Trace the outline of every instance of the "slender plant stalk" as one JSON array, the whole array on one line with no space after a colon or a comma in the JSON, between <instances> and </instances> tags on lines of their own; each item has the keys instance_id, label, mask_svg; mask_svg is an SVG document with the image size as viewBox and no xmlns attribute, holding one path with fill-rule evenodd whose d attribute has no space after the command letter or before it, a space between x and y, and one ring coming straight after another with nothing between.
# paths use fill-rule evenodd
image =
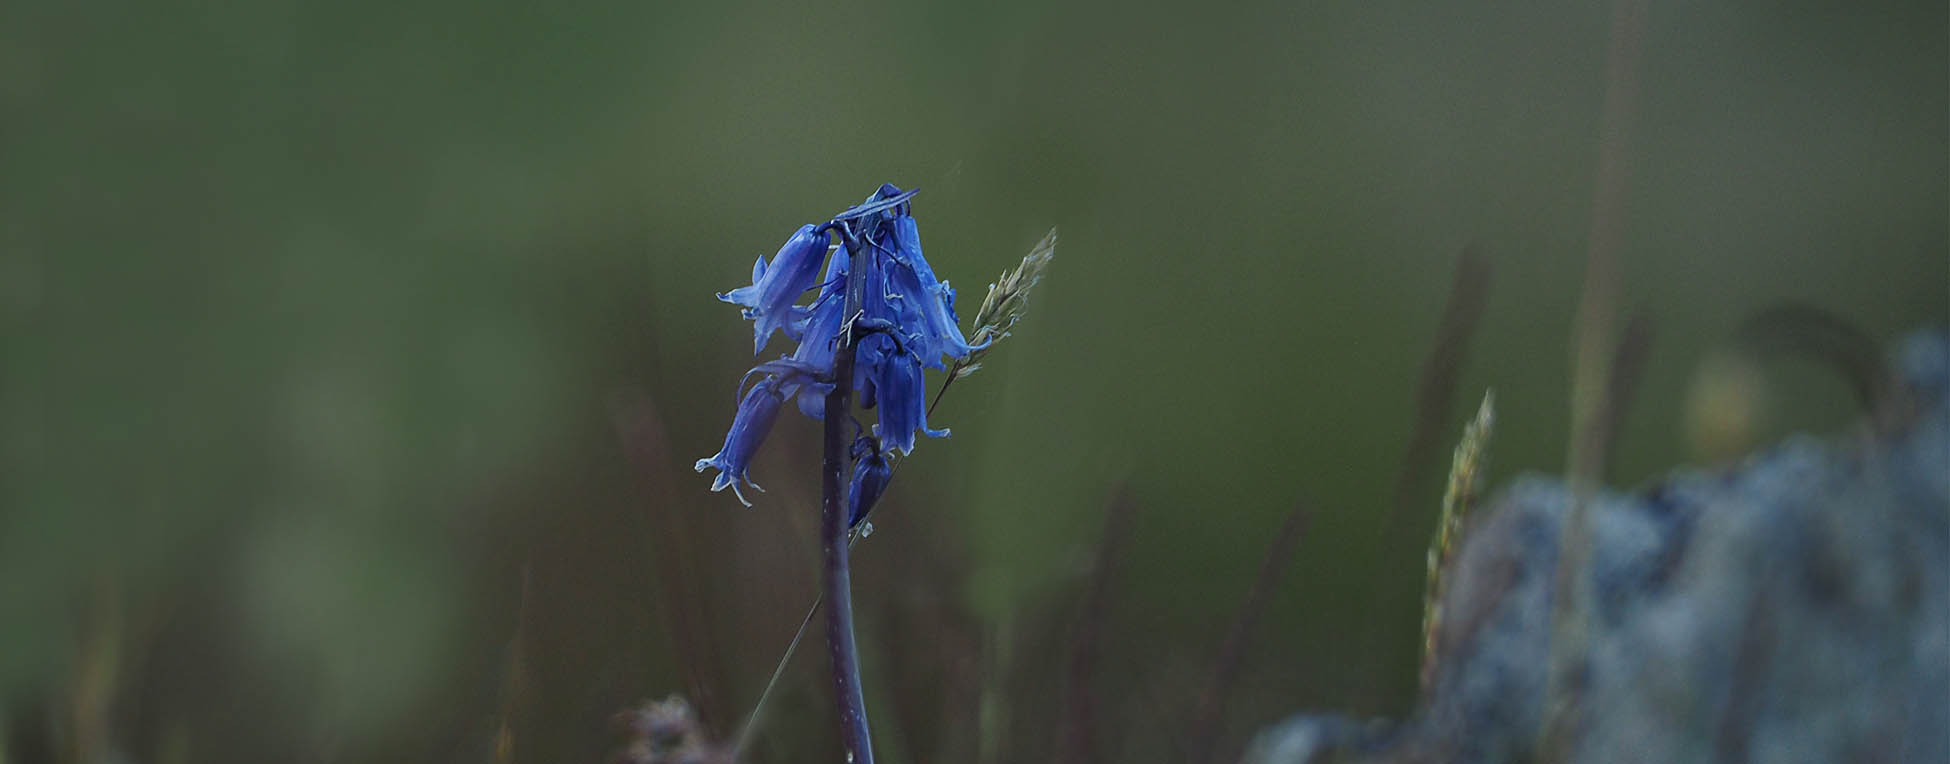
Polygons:
<instances>
[{"instance_id":1,"label":"slender plant stalk","mask_svg":"<svg viewBox=\"0 0 1950 764\"><path fill-rule=\"evenodd\" d=\"M1590 555L1590 498L1603 478L1607 444L1595 439L1607 402L1620 277L1618 260L1624 225L1623 207L1628 174L1626 155L1639 87L1637 74L1648 0L1615 0L1606 63L1606 80L1585 278L1579 306L1574 349L1570 447L1567 459L1568 483L1572 492L1568 514L1559 535L1559 555L1554 577L1551 633L1545 707L1536 746L1537 759L1546 762L1566 761L1580 721L1580 700L1585 653L1589 640L1585 618L1591 598L1584 569Z\"/></svg>"},{"instance_id":2,"label":"slender plant stalk","mask_svg":"<svg viewBox=\"0 0 1950 764\"><path fill-rule=\"evenodd\" d=\"M837 604L828 614L829 641L834 652L835 685L848 741L848 761L872 761L851 626L848 562L850 546L865 536L871 525L863 522L859 528L848 527L842 499L844 436L838 424L848 412L849 404L845 381L851 378L855 351L851 320L858 317L864 296L864 282L854 275L863 273L868 251L842 227L839 231L851 258L844 309L848 324L835 353L835 389L826 400L822 500L822 533L827 571L825 587L813 602L738 735L733 750L734 761L747 746L758 725L763 707L792 657L806 629L828 598ZM1053 228L1014 271L1005 271L984 302L975 319L977 341L1003 339L1026 310L1028 293L1039 281L1054 252L1057 232ZM955 362L925 412L931 417L951 384L979 367L980 352ZM841 651L839 633L843 631L845 650Z\"/></svg>"},{"instance_id":3,"label":"slender plant stalk","mask_svg":"<svg viewBox=\"0 0 1950 764\"><path fill-rule=\"evenodd\" d=\"M737 761L749 744L761 722L764 706L778 684L810 625L824 604L825 592L821 591L816 596L777 663L773 672L735 739L732 760ZM849 548L863 537L859 533L851 534L848 543Z\"/></svg>"},{"instance_id":4,"label":"slender plant stalk","mask_svg":"<svg viewBox=\"0 0 1950 764\"><path fill-rule=\"evenodd\" d=\"M823 604L824 596L823 591L815 599L797 629L756 702L737 735L731 753L731 760L735 762L740 760L760 724L765 704L776 687L807 629Z\"/></svg>"},{"instance_id":5,"label":"slender plant stalk","mask_svg":"<svg viewBox=\"0 0 1950 764\"><path fill-rule=\"evenodd\" d=\"M748 746L760 723L764 706L774 690L802 640L804 634L823 605L826 594L822 590L815 598L780 658L771 676L735 738L733 761L737 760ZM942 384L929 408L929 416L956 377L951 374ZM855 529L849 535L848 544L849 548L864 536Z\"/></svg>"},{"instance_id":6,"label":"slender plant stalk","mask_svg":"<svg viewBox=\"0 0 1950 764\"><path fill-rule=\"evenodd\" d=\"M1413 548L1422 515L1418 508L1426 505L1428 476L1435 467L1442 435L1452 423L1452 403L1462 370L1469 357L1469 345L1484 310L1493 274L1492 261L1472 244L1458 254L1447 299L1430 349L1419 374L1411 432L1396 480L1394 502L1379 530L1388 547ZM1388 652L1384 640L1362 639L1352 659L1378 674L1386 675L1398 659ZM1386 697L1397 690L1392 682L1363 682L1349 699L1353 708L1372 708L1382 705ZM1393 631L1394 615L1403 608L1393 604L1368 608L1360 633L1374 635ZM1377 577L1368 584L1370 600L1393 602L1397 587L1389 586L1386 578Z\"/></svg>"},{"instance_id":7,"label":"slender plant stalk","mask_svg":"<svg viewBox=\"0 0 1950 764\"><path fill-rule=\"evenodd\" d=\"M526 627L529 617L532 594L532 578L530 564L524 563L521 569L520 597L513 637L507 649L507 661L499 715L500 719L494 741L494 751L492 761L496 764L506 764L515 760L514 722L526 689L527 681L525 660L527 638ZM5 756L0 756L0 762L6 762Z\"/></svg>"},{"instance_id":8,"label":"slender plant stalk","mask_svg":"<svg viewBox=\"0 0 1950 764\"><path fill-rule=\"evenodd\" d=\"M824 565L823 598L826 603L826 621L836 705L840 717L842 738L848 764L871 764L873 757L859 669L850 590L848 517L843 498L845 461L847 456L846 428L849 410L856 341L851 322L859 314L863 300L869 252L849 235L846 243L851 259L845 301L846 326L835 353L833 390L826 396L824 416L824 453L822 469L822 533Z\"/></svg>"},{"instance_id":9,"label":"slender plant stalk","mask_svg":"<svg viewBox=\"0 0 1950 764\"><path fill-rule=\"evenodd\" d=\"M951 370L928 407L926 413L931 418L935 409L941 401L947 390L952 383L957 377L955 372L959 370L960 366L958 362L956 367Z\"/></svg>"},{"instance_id":10,"label":"slender plant stalk","mask_svg":"<svg viewBox=\"0 0 1950 764\"><path fill-rule=\"evenodd\" d=\"M1249 637L1259 621L1286 571L1308 523L1309 514L1304 503L1298 503L1289 513L1266 552L1257 576L1220 648L1210 680L1199 697L1192 716L1191 754L1187 759L1195 764L1216 760L1218 734L1225 700L1230 693L1244 663Z\"/></svg>"},{"instance_id":11,"label":"slender plant stalk","mask_svg":"<svg viewBox=\"0 0 1950 764\"><path fill-rule=\"evenodd\" d=\"M1410 519L1420 519L1417 508L1426 506L1426 485L1430 472L1436 467L1443 433L1452 423L1452 405L1464 363L1468 360L1469 343L1482 316L1487 299L1493 270L1491 261L1475 246L1465 247L1458 257L1450 291L1434 341L1420 373L1416 396L1416 414L1396 485L1395 502L1382 529L1396 535L1395 542L1404 547L1411 545L1410 535L1422 529Z\"/></svg>"},{"instance_id":12,"label":"slender plant stalk","mask_svg":"<svg viewBox=\"0 0 1950 764\"><path fill-rule=\"evenodd\" d=\"M1094 689L1104 623L1107 617L1110 595L1115 586L1135 504L1127 484L1120 484L1111 498L1089 588L1079 608L1081 612L1073 637L1063 696L1064 718L1060 742L1064 762L1094 762L1100 760L1096 737L1097 728Z\"/></svg>"},{"instance_id":13,"label":"slender plant stalk","mask_svg":"<svg viewBox=\"0 0 1950 764\"><path fill-rule=\"evenodd\" d=\"M1456 546L1485 477L1494 422L1494 398L1492 392L1486 391L1475 417L1465 428L1460 442L1453 451L1451 467L1434 536L1426 552L1426 572L1423 614L1423 650L1419 685L1425 695L1430 691L1444 648L1439 642L1445 612L1444 601L1450 581L1448 574Z\"/></svg>"},{"instance_id":14,"label":"slender plant stalk","mask_svg":"<svg viewBox=\"0 0 1950 764\"><path fill-rule=\"evenodd\" d=\"M685 543L658 543L653 552L658 585L654 599L664 623L670 624L687 697L704 723L729 717L716 690L725 684L722 656L716 648L720 641L714 637L710 598L701 596L691 550ZM637 476L638 499L645 507L653 538L661 540L698 539L687 513L676 510L676 503L666 500L663 469L671 462L663 424L654 401L648 394L628 393L615 400L612 412L613 425Z\"/></svg>"}]
</instances>

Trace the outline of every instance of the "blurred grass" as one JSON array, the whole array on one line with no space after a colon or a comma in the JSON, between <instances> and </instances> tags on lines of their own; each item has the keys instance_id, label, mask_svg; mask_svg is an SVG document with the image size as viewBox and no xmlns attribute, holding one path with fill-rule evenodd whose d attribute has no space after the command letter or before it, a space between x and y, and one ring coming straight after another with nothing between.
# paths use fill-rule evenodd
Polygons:
<instances>
[{"instance_id":1,"label":"blurred grass","mask_svg":"<svg viewBox=\"0 0 1950 764\"><path fill-rule=\"evenodd\" d=\"M1499 390L1497 473L1560 469L1569 372L1564 360L1585 247L1606 15L1602 5L1511 2L1451 8L1401 2L1182 8L1016 3L777 8L760 3L676 4L15 4L0 9L0 630L0 698L23 757L45 736L44 712L76 677L96 581L116 580L133 616L125 679L109 710L115 746L199 758L463 758L488 749L521 564L533 564L537 597L521 757L557 761L600 754L606 711L679 686L667 624L655 622L650 554L676 543L738 577L703 583L728 673L706 720L723 729L755 690L803 600L778 577L805 575L785 513L805 510L810 428L788 420L757 466L774 499L747 514L687 471L721 439L745 357L736 313L711 300L798 224L833 212L885 180L914 186L931 262L969 297L1056 224L1064 251L1017 336L941 405L956 438L928 444L896 486L865 559L933 525L966 548L968 576L930 595L966 602L986 624L1017 623L1016 664L1039 666L1061 632L1019 612L1062 609L1085 569L1110 484L1127 478L1139 510L1100 672L1125 704L1104 709L1108 728L1148 741L1140 698L1189 688L1246 589L1262 547L1299 494L1319 509L1232 704L1233 735L1289 709L1368 699L1376 713L1403 707L1414 684L1421 550L1379 541L1412 414L1413 388L1461 245L1480 245L1498 272L1459 390ZM1950 317L1945 9L1940 2L1657 7L1649 24L1625 248L1625 299L1659 324L1635 416L1621 433L1614 479L1630 484L1690 458L1680 414L1694 366L1752 311L1785 297L1823 305L1881 336ZM622 393L647 395L661 412L672 454L650 503L700 519L697 538L654 538L607 408ZM1851 414L1844 388L1802 367L1773 368L1768 433L1837 427ZM778 709L784 740L823 740L821 694ZM1379 642L1378 666L1345 659L1350 641ZM1373 596L1410 605L1369 619Z\"/></svg>"}]
</instances>

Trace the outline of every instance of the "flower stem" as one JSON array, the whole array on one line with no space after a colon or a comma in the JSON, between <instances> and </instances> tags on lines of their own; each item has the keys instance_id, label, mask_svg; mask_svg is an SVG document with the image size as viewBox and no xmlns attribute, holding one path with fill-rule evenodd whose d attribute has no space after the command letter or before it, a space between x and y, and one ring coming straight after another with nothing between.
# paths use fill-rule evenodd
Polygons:
<instances>
[{"instance_id":1,"label":"flower stem","mask_svg":"<svg viewBox=\"0 0 1950 764\"><path fill-rule=\"evenodd\" d=\"M957 373L961 367L958 361L957 364L950 369L947 377L943 382L937 393L928 407L926 412L927 416L932 417L935 408L937 407L948 388L957 377Z\"/></svg>"},{"instance_id":2,"label":"flower stem","mask_svg":"<svg viewBox=\"0 0 1950 764\"><path fill-rule=\"evenodd\" d=\"M762 715L765 704L776 687L806 631L823 604L824 593L816 597L778 662L769 680L736 736L730 757L733 762L742 760L742 753L747 749L762 720Z\"/></svg>"},{"instance_id":3,"label":"flower stem","mask_svg":"<svg viewBox=\"0 0 1950 764\"><path fill-rule=\"evenodd\" d=\"M833 390L825 397L824 426L824 455L822 467L822 534L824 566L823 596L826 602L826 624L837 710L840 716L842 739L848 764L871 764L873 758L859 670L857 648L853 626L849 566L848 519L843 496L843 472L847 457L846 436L855 351L852 323L862 303L869 252L842 229L851 261L849 268L845 310L846 324L835 352Z\"/></svg>"}]
</instances>

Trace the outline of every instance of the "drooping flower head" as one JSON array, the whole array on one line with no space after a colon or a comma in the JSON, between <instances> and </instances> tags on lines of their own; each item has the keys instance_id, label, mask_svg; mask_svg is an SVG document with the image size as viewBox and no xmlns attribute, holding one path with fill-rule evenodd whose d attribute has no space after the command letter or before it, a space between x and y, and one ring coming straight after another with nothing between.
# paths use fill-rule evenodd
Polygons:
<instances>
[{"instance_id":1,"label":"drooping flower head","mask_svg":"<svg viewBox=\"0 0 1950 764\"><path fill-rule=\"evenodd\" d=\"M752 284L719 295L719 300L743 306L742 316L754 321L756 353L777 330L800 343L792 355L758 365L749 374L763 376L743 399L720 454L697 462L698 472L712 466L720 470L712 490L753 484L748 474L750 462L786 399L792 398L802 413L814 418L824 417L825 399L835 384L847 384L863 409L877 410L879 423L856 445L851 504L864 513L892 475L885 452L912 453L917 433L946 438L948 430L928 427L925 368L944 369L943 358L960 360L989 343L970 344L960 330L953 308L955 291L937 277L923 255L910 201L916 192L886 184L865 200L822 224L801 226L769 262L762 257L754 264ZM853 342L854 364L852 379L833 379L835 356L842 342ZM822 280L818 272L835 233L845 249L833 255ZM858 306L848 306L849 286L854 287ZM800 304L809 291L816 293L808 304ZM849 260L859 255L857 274Z\"/></svg>"},{"instance_id":2,"label":"drooping flower head","mask_svg":"<svg viewBox=\"0 0 1950 764\"><path fill-rule=\"evenodd\" d=\"M926 346L916 350L926 368L943 369L942 357L961 358L988 343L971 346L961 331L953 307L955 293L947 282L938 280L922 253L917 224L911 215L901 214L893 219L892 231L896 262L900 267L889 268L889 278L893 293L900 295L903 310L908 312L908 323L925 332Z\"/></svg>"},{"instance_id":3,"label":"drooping flower head","mask_svg":"<svg viewBox=\"0 0 1950 764\"><path fill-rule=\"evenodd\" d=\"M751 285L717 295L718 300L744 306L743 316L754 321L755 340L754 353L759 352L774 331L785 330L792 339L799 339L794 323L796 302L804 292L812 288L828 248L828 237L824 230L812 225L805 225L792 235L776 254L770 267L762 255L754 262Z\"/></svg>"}]
</instances>

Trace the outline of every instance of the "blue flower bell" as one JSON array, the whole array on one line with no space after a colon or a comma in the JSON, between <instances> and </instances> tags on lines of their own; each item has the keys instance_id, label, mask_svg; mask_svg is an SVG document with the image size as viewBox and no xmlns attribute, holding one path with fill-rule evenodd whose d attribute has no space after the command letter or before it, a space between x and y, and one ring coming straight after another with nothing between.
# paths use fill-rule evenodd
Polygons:
<instances>
[{"instance_id":1,"label":"blue flower bell","mask_svg":"<svg viewBox=\"0 0 1950 764\"><path fill-rule=\"evenodd\" d=\"M792 355L758 365L748 374L763 376L744 397L720 453L696 463L696 469L718 468L712 491L730 487L749 505L738 486L759 487L749 477L749 464L788 397L808 417L823 418L826 398L836 384L848 384L860 408L878 410L875 434L856 441L852 504L863 514L884 488L892 472L884 453L910 454L918 433L945 438L950 432L928 427L925 368L945 369L944 358L960 359L988 344L968 344L953 310L954 290L938 279L924 257L910 202L915 192L887 184L862 203L819 225L804 225L790 237L769 263L761 256L753 266L752 284L718 295L718 299L744 307L743 316L754 321L754 353L778 330L800 343ZM853 342L854 366L852 379L834 380L835 356L841 342ZM821 281L817 278L835 232L846 250L833 256ZM857 314L847 317L848 286L859 285ZM858 255L865 266L850 274L849 258ZM818 289L810 305L798 304L807 292Z\"/></svg>"},{"instance_id":2,"label":"blue flower bell","mask_svg":"<svg viewBox=\"0 0 1950 764\"><path fill-rule=\"evenodd\" d=\"M823 230L812 225L805 225L792 235L776 254L769 267L762 254L754 263L751 285L716 295L720 301L744 306L743 316L754 321L755 340L754 353L759 352L774 331L785 330L792 339L800 339L794 325L794 318L804 318L795 304L805 292L814 287L819 268L827 252L829 238Z\"/></svg>"}]
</instances>

